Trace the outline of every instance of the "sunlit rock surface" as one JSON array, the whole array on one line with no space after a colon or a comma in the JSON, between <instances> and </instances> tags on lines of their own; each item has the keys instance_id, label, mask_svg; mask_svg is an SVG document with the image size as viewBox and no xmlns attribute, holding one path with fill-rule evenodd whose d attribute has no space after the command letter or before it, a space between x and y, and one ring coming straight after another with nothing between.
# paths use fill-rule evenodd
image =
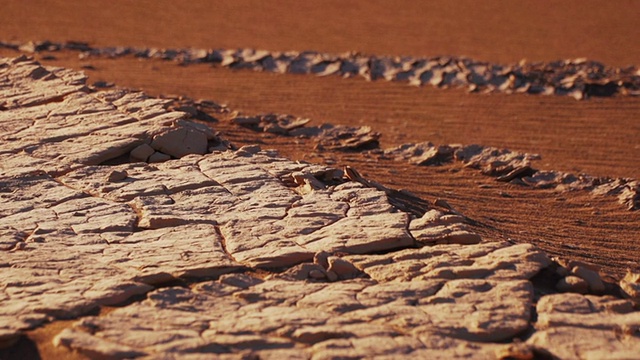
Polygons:
<instances>
[{"instance_id":1,"label":"sunlit rock surface","mask_svg":"<svg viewBox=\"0 0 640 360\"><path fill-rule=\"evenodd\" d=\"M95 358L209 358L213 356L236 358L345 358L410 356L424 358L530 358L549 354L563 358L624 358L639 352L638 315L631 300L595 295L603 291L597 272L577 266L566 270L567 275L586 281L585 295L536 288L547 267L556 266L542 251L530 245L484 240L467 227L465 216L433 208L419 215L395 207L394 192L358 176L357 172L291 161L252 145L233 151L205 125L190 122L182 112L167 110L165 101L121 90L94 92L84 86L84 75L69 70L45 68L26 58L0 60L0 166L0 347L12 346L26 331L60 319L79 319L57 334L53 343ZM122 305L104 315L88 316L94 309L111 305ZM629 295L636 282L630 277L625 288Z\"/></svg>"}]
</instances>

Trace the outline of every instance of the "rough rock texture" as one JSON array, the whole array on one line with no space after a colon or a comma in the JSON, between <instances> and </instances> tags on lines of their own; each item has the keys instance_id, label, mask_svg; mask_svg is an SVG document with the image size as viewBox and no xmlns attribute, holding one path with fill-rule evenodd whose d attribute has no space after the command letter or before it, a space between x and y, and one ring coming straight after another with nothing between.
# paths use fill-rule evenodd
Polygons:
<instances>
[{"instance_id":1,"label":"rough rock texture","mask_svg":"<svg viewBox=\"0 0 640 360\"><path fill-rule=\"evenodd\" d=\"M487 63L468 58L443 56L427 58L371 56L356 53L330 54L307 51L272 52L252 49L167 49L116 47L94 48L82 42L57 43L42 41L23 44L0 42L0 46L12 48L26 52L68 50L80 51L82 57L103 56L112 58L131 55L141 58L156 58L177 61L183 64L207 62L236 69L248 69L281 73L304 74L314 74L318 76L339 75L345 77L360 76L371 81L380 79L408 83L415 86L430 85L437 87L466 87L470 91L517 93L570 96L578 100L593 96L640 95L640 70L634 67L622 68L610 68L600 63L583 58L562 60L546 63L528 63L524 60L519 63L506 65Z\"/></svg>"},{"instance_id":2,"label":"rough rock texture","mask_svg":"<svg viewBox=\"0 0 640 360\"><path fill-rule=\"evenodd\" d=\"M546 295L537 303L538 320L536 324L536 331L527 342L546 349L559 358L592 359L635 359L640 353L640 312L634 311L632 302L609 297L599 297L587 295L571 294Z\"/></svg>"},{"instance_id":3,"label":"rough rock texture","mask_svg":"<svg viewBox=\"0 0 640 360\"><path fill-rule=\"evenodd\" d=\"M127 154L144 144L149 144L155 150L177 157L190 153L205 153L207 146L207 135L193 127L185 126L185 114L181 112L168 112L165 108L169 101L149 98L143 94L117 90L90 94L84 90L85 75L65 70L46 69L25 56L13 59L3 59L0 63L0 77L7 85L0 90L0 109L7 109L0 113L0 140L0 168L5 175L17 175L41 171L53 173L64 173L83 164L99 164ZM165 139L170 137L173 141L167 147Z\"/></svg>"},{"instance_id":4,"label":"rough rock texture","mask_svg":"<svg viewBox=\"0 0 640 360\"><path fill-rule=\"evenodd\" d=\"M338 169L290 161L252 145L228 152L225 142L203 125L186 121L184 113L165 110L166 101L120 90L91 93L78 73L47 69L25 58L0 61L0 79L11 86L2 89L0 185L0 347L12 346L26 331L53 320L83 317L57 334L53 344L80 352L90 358L309 358L411 357L426 358L506 358L549 353L563 357L622 357L639 352L638 315L630 301L595 295L605 286L595 271L582 264L567 264L567 268L586 283L586 295L541 293L532 280L553 262L532 245L482 240L465 226L466 217L451 211L430 209L413 197L363 178L353 168ZM102 305L121 305L128 300L132 302L101 316L85 316ZM634 289L638 279L629 276L625 290ZM166 161L155 164L150 158L163 155Z\"/></svg>"},{"instance_id":5,"label":"rough rock texture","mask_svg":"<svg viewBox=\"0 0 640 360\"><path fill-rule=\"evenodd\" d=\"M629 271L624 278L620 281L620 286L625 296L631 299L636 305L640 305L640 274Z\"/></svg>"},{"instance_id":6,"label":"rough rock texture","mask_svg":"<svg viewBox=\"0 0 640 360\"><path fill-rule=\"evenodd\" d=\"M150 355L166 352L213 353L244 353L262 357L295 356L319 358L396 355L435 356L441 357L468 354L491 354L503 345L490 343L509 339L528 328L533 297L533 285L526 280L549 262L545 255L529 246L511 246L506 243L489 243L482 245L438 245L433 252L451 258L448 275L438 272L417 274L405 271L409 265L424 260L436 267L440 260L422 250L412 259L406 259L417 252L413 249L398 252L393 267L381 264L392 255L362 255L346 257L359 263L376 263L397 275L406 274L406 277L383 277L361 278L333 283L294 281L275 278L263 280L236 274L222 276L218 281L201 283L189 289L181 288L164 289L151 293L145 301L113 312L105 317L86 318L59 335L58 341L81 351L98 352L109 343L108 351L124 351L133 348ZM518 266L500 269L499 264L518 259ZM153 322L137 323L148 318L145 314L155 314ZM94 337L91 341L83 340L90 334Z\"/></svg>"}]
</instances>

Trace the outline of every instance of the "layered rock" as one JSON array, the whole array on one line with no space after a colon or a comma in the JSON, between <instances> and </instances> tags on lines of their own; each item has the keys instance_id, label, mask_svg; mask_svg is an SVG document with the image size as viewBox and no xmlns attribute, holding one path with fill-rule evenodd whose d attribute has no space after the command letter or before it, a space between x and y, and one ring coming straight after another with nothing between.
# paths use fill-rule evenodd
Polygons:
<instances>
[{"instance_id":1,"label":"layered rock","mask_svg":"<svg viewBox=\"0 0 640 360\"><path fill-rule=\"evenodd\" d=\"M2 90L0 172L0 347L13 345L23 332L53 320L83 317L57 334L53 343L92 358L320 358L396 357L445 358L532 358L539 355L567 357L624 357L638 352L638 314L631 301L592 294L603 292L601 279L582 263L565 270L566 279L575 275L587 282L585 294L550 294L535 287L533 279L553 262L533 245L485 241L468 229L465 216L440 205L437 209L405 192L392 190L364 178L351 168L338 169L292 161L251 145L232 151L208 126L188 121L183 112L166 110L167 102L120 90L93 93L83 85L83 75L69 71L44 68L25 58L0 61L0 80L17 86ZM631 275L622 286L627 295L635 300L637 280ZM104 305L123 305L105 315L85 316ZM594 343L583 340L598 335Z\"/></svg>"},{"instance_id":2,"label":"layered rock","mask_svg":"<svg viewBox=\"0 0 640 360\"><path fill-rule=\"evenodd\" d=\"M207 127L184 120L184 113L166 111L166 101L120 90L93 93L83 86L83 76L67 71L47 69L26 58L2 60L2 75L13 87L3 90L1 179L1 233L3 304L1 311L3 338L53 319L79 316L101 305L119 303L132 296L146 293L156 285L179 279L211 278L247 267L285 267L312 260L316 251L366 253L413 246L416 242L408 229L412 215L394 210L384 191L349 181L341 170L293 162L255 147L203 155L209 143L220 141ZM161 152L178 159L156 164L137 162ZM119 165L98 165L105 162L126 162Z\"/></svg>"}]
</instances>

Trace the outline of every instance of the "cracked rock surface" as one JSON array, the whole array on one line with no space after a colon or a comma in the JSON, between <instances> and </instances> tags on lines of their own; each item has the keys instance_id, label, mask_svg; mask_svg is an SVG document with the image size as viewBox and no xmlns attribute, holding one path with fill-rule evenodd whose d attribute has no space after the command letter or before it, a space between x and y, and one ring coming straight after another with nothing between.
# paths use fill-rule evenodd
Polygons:
<instances>
[{"instance_id":1,"label":"cracked rock surface","mask_svg":"<svg viewBox=\"0 0 640 360\"><path fill-rule=\"evenodd\" d=\"M535 279L555 264L533 245L484 240L467 228L465 216L431 208L419 215L394 206L393 191L358 176L357 172L292 161L254 146L222 151L224 142L209 129L186 120L182 112L166 110L166 102L119 89L95 93L86 88L81 74L66 70L45 68L26 58L0 59L0 102L0 297L0 347L12 346L25 332L55 320L81 318L58 333L53 343L92 358L312 358L317 359L408 356L424 358L530 358L542 354L573 358L621 358L638 352L640 322L633 301L593 294L604 290L597 273L573 268L573 274L589 283L582 294L552 292L537 287ZM101 306L119 306L105 315L86 316ZM631 294L637 282L630 276L624 291ZM150 158L159 153L165 161L156 163Z\"/></svg>"}]
</instances>

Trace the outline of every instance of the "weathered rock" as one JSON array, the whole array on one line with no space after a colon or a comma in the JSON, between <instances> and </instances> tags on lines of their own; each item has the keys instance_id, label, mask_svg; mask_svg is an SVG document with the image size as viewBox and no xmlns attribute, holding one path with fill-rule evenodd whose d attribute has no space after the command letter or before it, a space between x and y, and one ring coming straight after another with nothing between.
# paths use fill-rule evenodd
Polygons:
<instances>
[{"instance_id":1,"label":"weathered rock","mask_svg":"<svg viewBox=\"0 0 640 360\"><path fill-rule=\"evenodd\" d=\"M461 245L457 244L429 246L418 249L408 249L383 255L355 255L344 257L375 280L380 281L422 279L529 279L552 262L543 252L528 244L511 245L505 242L491 242L472 245Z\"/></svg>"},{"instance_id":2,"label":"weathered rock","mask_svg":"<svg viewBox=\"0 0 640 360\"><path fill-rule=\"evenodd\" d=\"M553 355L559 358L578 358L597 359L634 358L640 351L640 340L637 335L640 324L640 312L633 312L632 302L617 299L606 296L602 297L574 294L558 294L541 297L537 305L538 320L536 324L537 331L529 338L527 342L547 350Z\"/></svg>"},{"instance_id":3,"label":"weathered rock","mask_svg":"<svg viewBox=\"0 0 640 360\"><path fill-rule=\"evenodd\" d=\"M625 295L633 301L636 305L640 305L640 274L628 271L624 278L620 282L620 286Z\"/></svg>"},{"instance_id":4,"label":"weathered rock","mask_svg":"<svg viewBox=\"0 0 640 360\"><path fill-rule=\"evenodd\" d=\"M335 273L335 274L342 279L348 279L356 277L362 272L349 262L341 258L334 256L329 256L328 261L329 267L328 265L327 271L331 271Z\"/></svg>"},{"instance_id":5,"label":"weathered rock","mask_svg":"<svg viewBox=\"0 0 640 360\"><path fill-rule=\"evenodd\" d=\"M6 84L11 84L11 86L3 86L0 92L0 107L10 109L40 105L49 103L81 90L84 86L85 77L77 73L73 75L69 73L59 73L56 76L56 69L47 69L43 67L38 63L25 56L21 56L13 59L4 58L0 60L0 74ZM34 86L38 81L42 82L46 81L48 86Z\"/></svg>"},{"instance_id":6,"label":"weathered rock","mask_svg":"<svg viewBox=\"0 0 640 360\"><path fill-rule=\"evenodd\" d=\"M127 178L128 175L126 171L119 171L115 170L110 172L107 178L107 182L116 182L121 181Z\"/></svg>"},{"instance_id":7,"label":"weathered rock","mask_svg":"<svg viewBox=\"0 0 640 360\"><path fill-rule=\"evenodd\" d=\"M147 161L150 163L159 163L167 161L171 159L171 156L167 154L160 152L155 152L151 155L150 155Z\"/></svg>"},{"instance_id":8,"label":"weathered rock","mask_svg":"<svg viewBox=\"0 0 640 360\"><path fill-rule=\"evenodd\" d=\"M1 140L0 154L6 154L6 160L0 161L0 170L17 175L32 172L32 168L12 166L16 153L27 164L41 163L37 170L53 173L65 172L82 164L98 164L127 154L137 148L134 158L144 144L149 143L175 157L179 157L192 153L204 154L207 150L207 139L215 137L207 128L181 119L186 115L181 112L167 112L166 107L170 101L149 98L140 93L132 93L122 90L88 93L84 86L86 79L83 74L59 69L46 70L37 63L24 57L11 60L2 60L2 74L12 86L0 92L5 110L0 113L0 136Z\"/></svg>"},{"instance_id":9,"label":"weathered rock","mask_svg":"<svg viewBox=\"0 0 640 360\"><path fill-rule=\"evenodd\" d=\"M394 148L384 150L383 156L397 160L402 160L407 161L412 164L421 166L436 165L451 162L453 159L453 153L460 146L456 145L446 145L436 146L430 142L423 142L425 143L411 144L404 144Z\"/></svg>"},{"instance_id":10,"label":"weathered rock","mask_svg":"<svg viewBox=\"0 0 640 360\"><path fill-rule=\"evenodd\" d=\"M493 64L462 57L438 57L424 58L372 56L355 53L347 53L335 55L308 51L301 52L291 51L282 53L251 49L221 49L213 50L188 48L184 49L129 48L123 47L93 48L84 43L80 46L43 41L39 42L17 43L1 42L0 46L28 52L53 51L64 49L81 51L80 57L103 56L111 58L134 54L139 58L155 58L176 61L182 64L209 62L236 69L250 69L282 73L328 75L336 74L344 77L361 76L370 81L381 79L388 81L403 81L415 86L429 84L440 88L457 87L468 87L469 91L500 92L511 94L520 93L570 96L580 101L591 96L640 95L640 87L636 67L617 68L607 67L597 62L581 58L555 61L547 63L529 63L522 61L516 64L504 65Z\"/></svg>"},{"instance_id":11,"label":"weathered rock","mask_svg":"<svg viewBox=\"0 0 640 360\"><path fill-rule=\"evenodd\" d=\"M75 90L50 103L51 96L65 91L41 91L33 82L46 78L54 85L84 83L74 72L40 70L36 64L22 64L36 73L33 79L21 83L26 93L13 96L8 109L0 112L0 134L4 141L0 151L0 346L16 341L23 332L53 320L79 317L104 305L117 305L143 294L146 298L101 315L85 317L58 333L53 343L93 358L355 358L365 356L383 358L525 357L549 354L570 357L625 357L638 352L637 331L640 321L631 301L573 294L543 296L537 304L537 324L531 324L534 289L531 279L552 261L532 245L482 241L464 226L466 219L439 200L437 211L406 192L394 191L362 177L352 167L341 170L291 161L255 146L209 154L188 154L209 141L223 142L210 128L186 122L182 114L165 110L166 101L120 90L92 93ZM362 65L357 58L352 65L314 53L294 54L205 53L156 50L153 56L176 59L219 57L233 67L255 66L244 57L255 56L262 67L287 63L294 72L329 72L340 62L340 71ZM519 169L506 160L528 161L513 154L461 147L471 159L495 160L490 171L511 176ZM372 64L369 77L398 78L413 70L402 58ZM592 291L601 291L596 271L576 262L565 266L584 279ZM462 72L446 70L453 60L444 58L431 66L440 68L439 87L458 83ZM152 162L154 141L157 148L181 150L162 163L123 163L121 156ZM444 161L452 152L443 148L430 161ZM0 72L10 71L16 79L26 74L7 65ZM532 335L525 344L509 342L531 331ZM620 195L623 183L611 185L608 190ZM111 50L112 56L132 52L125 48ZM632 290L637 278L624 278ZM97 165L109 159L120 165ZM36 125L19 125L32 117ZM197 142L182 141L196 133ZM584 339L601 335L597 341L587 343ZM516 90L527 86L512 80ZM361 140L346 140L350 146Z\"/></svg>"},{"instance_id":12,"label":"weathered rock","mask_svg":"<svg viewBox=\"0 0 640 360\"><path fill-rule=\"evenodd\" d=\"M571 271L572 273L586 281L589 287L589 290L595 293L602 293L605 289L604 283L597 272L589 269L583 266L575 266Z\"/></svg>"},{"instance_id":13,"label":"weathered rock","mask_svg":"<svg viewBox=\"0 0 640 360\"><path fill-rule=\"evenodd\" d=\"M256 131L270 132L282 135L295 136L310 137L315 139L320 147L332 150L338 150L342 151L353 150L360 150L377 147L379 139L381 135L367 126L359 127L325 124L318 126L304 126L311 120L307 119L297 118L291 115L264 114L255 116L235 116L230 120L235 124L250 128Z\"/></svg>"},{"instance_id":14,"label":"weathered rock","mask_svg":"<svg viewBox=\"0 0 640 360\"><path fill-rule=\"evenodd\" d=\"M130 156L131 160L134 162L146 162L149 158L155 151L150 145L146 144L142 144L131 151Z\"/></svg>"},{"instance_id":15,"label":"weathered rock","mask_svg":"<svg viewBox=\"0 0 640 360\"><path fill-rule=\"evenodd\" d=\"M318 145L326 149L343 151L352 150L363 150L378 147L379 141L381 134L373 131L369 126L356 127L342 126L333 126L325 125L320 128L322 130L318 136Z\"/></svg>"},{"instance_id":16,"label":"weathered rock","mask_svg":"<svg viewBox=\"0 0 640 360\"><path fill-rule=\"evenodd\" d=\"M463 217L458 215L450 214L445 214L437 210L429 210L421 218L412 220L409 227L410 232L417 241L424 244L473 244L481 242L480 236L467 230Z\"/></svg>"},{"instance_id":17,"label":"weathered rock","mask_svg":"<svg viewBox=\"0 0 640 360\"><path fill-rule=\"evenodd\" d=\"M525 281L496 282L480 280L452 281L443 286L438 282L404 282L380 284L364 279L326 284L309 283L273 279L262 282L244 282L242 288L227 285L223 279L215 282L203 283L193 290L178 288L168 288L152 292L145 301L114 311L103 317L87 317L63 333L69 344L82 344L83 350L98 354L110 351L128 351L132 349L149 354L169 353L174 354L228 354L241 349L257 356L276 349L288 350L287 354L299 356L327 356L405 354L426 349L420 339L428 337L441 339L440 344L432 343L431 349L446 352L452 341L494 351L496 344L469 343L469 339L486 341L507 338L527 327L532 291L531 285ZM116 344L121 347L101 349L103 343ZM89 334L82 329L91 330L93 340L84 338ZM345 340L347 347L334 346ZM465 316L466 311L473 311L475 315ZM449 292L457 294L454 299Z\"/></svg>"},{"instance_id":18,"label":"weathered rock","mask_svg":"<svg viewBox=\"0 0 640 360\"><path fill-rule=\"evenodd\" d=\"M531 166L532 161L541 159L539 155L511 151L507 149L500 149L478 145L442 145L436 146L430 142L425 142L416 144L411 143L384 150L376 149L371 151L370 155L376 156L381 159L392 159L398 161L406 161L413 165L428 166L449 163L455 160L461 161L465 166L478 169L485 175L494 176L499 181L510 182L542 189L551 188L561 192L581 190L591 191L594 195L605 196L616 196L620 204L631 210L637 210L640 206L640 183L636 180L619 178L615 179L607 178L598 178L583 174L576 175L559 171L539 170L535 169Z\"/></svg>"},{"instance_id":19,"label":"weathered rock","mask_svg":"<svg viewBox=\"0 0 640 360\"><path fill-rule=\"evenodd\" d=\"M182 127L169 130L161 134L156 135L150 145L153 148L158 151L174 157L179 158L191 154L205 154L207 151L207 138L206 134L192 128Z\"/></svg>"},{"instance_id":20,"label":"weathered rock","mask_svg":"<svg viewBox=\"0 0 640 360\"><path fill-rule=\"evenodd\" d=\"M563 292L570 292L582 294L586 294L589 290L589 285L587 281L577 276L567 276L558 281L555 287L558 291Z\"/></svg>"}]
</instances>

